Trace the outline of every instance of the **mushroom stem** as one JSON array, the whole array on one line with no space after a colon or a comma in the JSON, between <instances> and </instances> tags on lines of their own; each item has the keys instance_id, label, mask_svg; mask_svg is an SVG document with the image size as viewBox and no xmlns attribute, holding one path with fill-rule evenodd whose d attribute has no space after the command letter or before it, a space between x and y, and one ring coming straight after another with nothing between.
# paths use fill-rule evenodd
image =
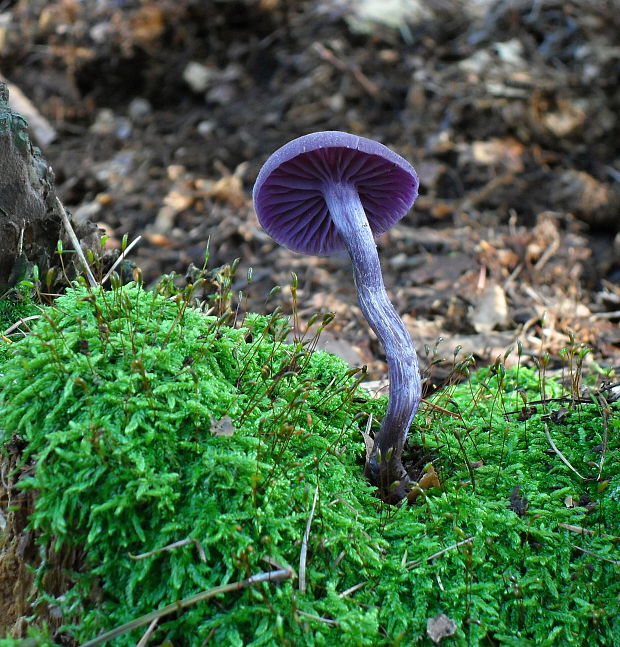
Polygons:
<instances>
[{"instance_id":1,"label":"mushroom stem","mask_svg":"<svg viewBox=\"0 0 620 647\"><path fill-rule=\"evenodd\" d=\"M389 299L384 286L376 244L356 187L349 183L326 182L323 186L323 194L334 224L350 255L360 307L369 324L382 344L387 358L389 382L389 401L387 410L375 440L372 452L366 463L366 473L371 480L386 491L394 481L407 480L407 474L402 464L402 454L408 431L421 399L421 383L415 348L410 335Z\"/></svg>"}]
</instances>

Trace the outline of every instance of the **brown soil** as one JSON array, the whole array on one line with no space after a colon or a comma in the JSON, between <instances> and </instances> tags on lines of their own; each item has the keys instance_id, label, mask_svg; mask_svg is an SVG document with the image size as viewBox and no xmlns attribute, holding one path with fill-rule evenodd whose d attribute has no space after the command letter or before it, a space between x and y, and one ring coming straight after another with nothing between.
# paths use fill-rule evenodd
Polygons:
<instances>
[{"instance_id":1,"label":"brown soil","mask_svg":"<svg viewBox=\"0 0 620 647\"><path fill-rule=\"evenodd\" d=\"M252 183L264 159L285 141L310 131L339 128L379 139L409 159L420 173L421 195L411 213L379 242L387 283L398 310L404 314L420 349L442 337L440 352L450 357L456 345L487 360L520 338L528 353L556 352L567 343L570 329L600 357L614 361L619 343L620 266L619 86L618 15L611 2L480 2L478 12L459 3L429 3L420 17L414 1L397 29L381 23L359 28L360 11L334 0L319 2L247 1L203 3L190 1L124 2L33 1L11 2L0 35L0 62L4 75L19 86L57 130L58 138L44 150L55 171L61 198L79 218L91 217L111 234L108 246L118 246L123 235L144 237L131 256L150 283L163 273L184 273L190 263L201 266L208 239L212 268L241 258L235 289L245 292L241 307L262 310L272 285L289 285L291 270L300 275L299 307L302 321L314 310L332 310L338 314L332 333L359 361L370 362L375 376L382 375L381 352L358 311L347 257L304 258L276 246L257 225L250 201ZM289 291L285 290L270 303L291 307ZM245 279L248 267L254 269L251 286Z\"/></svg>"},{"instance_id":2,"label":"brown soil","mask_svg":"<svg viewBox=\"0 0 620 647\"><path fill-rule=\"evenodd\" d=\"M617 46L620 18L615 1L537 0L403 3L411 11L393 26L378 21L365 28L353 3L330 0L213 0L102 1L98 0L8 0L0 3L0 70L56 129L56 139L42 147L55 172L59 195L78 220L92 219L109 233L108 248L119 248L123 236L143 238L130 256L150 285L163 273L185 273L190 264L202 266L208 241L212 269L241 258L233 291L243 291L241 310L291 309L290 272L299 275L298 310L301 326L315 311L334 311L337 317L323 342L352 363L368 363L373 379L385 376L382 351L357 308L347 257L301 257L277 246L258 226L251 204L251 186L265 157L288 140L316 130L346 130L382 141L412 162L421 178L421 194L412 212L378 242L386 283L418 346L424 364L441 355L451 362L456 347L486 363L520 341L527 356L555 355L570 342L593 347L592 357L605 366L620 365L620 120L620 54ZM26 548L16 534L5 541L0 562L0 618L18 619L26 612L12 586L30 587L24 568ZM430 383L442 381L443 373L435 367ZM274 284L286 288L269 297Z\"/></svg>"}]
</instances>

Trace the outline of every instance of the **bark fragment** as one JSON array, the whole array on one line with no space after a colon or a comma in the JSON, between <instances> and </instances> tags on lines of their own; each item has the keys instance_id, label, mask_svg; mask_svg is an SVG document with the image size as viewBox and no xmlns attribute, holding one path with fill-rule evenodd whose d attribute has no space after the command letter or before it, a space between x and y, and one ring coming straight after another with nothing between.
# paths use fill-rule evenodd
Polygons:
<instances>
[{"instance_id":1,"label":"bark fragment","mask_svg":"<svg viewBox=\"0 0 620 647\"><path fill-rule=\"evenodd\" d=\"M56 252L58 240L62 240L65 249L72 248L63 225L56 200L53 171L38 148L33 145L28 134L28 124L24 118L10 108L8 102L9 94L6 84L0 82L0 296L28 275L33 266L37 265L42 277L50 267L60 267L60 258ZM89 222L79 225L72 223L83 250L90 249L97 255L100 249L98 228L93 224ZM78 262L74 255L64 255L63 262L65 273L70 278L74 278L80 271Z\"/></svg>"}]
</instances>

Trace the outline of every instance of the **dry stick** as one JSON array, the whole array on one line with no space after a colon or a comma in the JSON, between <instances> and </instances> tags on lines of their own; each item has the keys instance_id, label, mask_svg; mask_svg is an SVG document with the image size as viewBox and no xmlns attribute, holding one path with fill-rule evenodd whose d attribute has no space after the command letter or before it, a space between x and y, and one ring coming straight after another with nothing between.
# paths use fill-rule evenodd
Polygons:
<instances>
[{"instance_id":1,"label":"dry stick","mask_svg":"<svg viewBox=\"0 0 620 647\"><path fill-rule=\"evenodd\" d=\"M319 43L315 41L313 48L321 58L329 63L343 73L350 74L359 85L372 97L377 98L381 93L381 89L364 74L358 65L345 63L336 57L334 53Z\"/></svg>"},{"instance_id":2,"label":"dry stick","mask_svg":"<svg viewBox=\"0 0 620 647\"><path fill-rule=\"evenodd\" d=\"M7 336L22 325L24 323L28 321L35 320L41 318L41 315L34 315L19 319L18 321L13 324L2 333L0 334L3 336Z\"/></svg>"},{"instance_id":3,"label":"dry stick","mask_svg":"<svg viewBox=\"0 0 620 647\"><path fill-rule=\"evenodd\" d=\"M405 564L406 567L411 568L415 568L419 566L424 562L429 562L449 551L459 547L463 545L468 544L474 541L474 535L467 538L443 549L422 560L414 560Z\"/></svg>"},{"instance_id":4,"label":"dry stick","mask_svg":"<svg viewBox=\"0 0 620 647\"><path fill-rule=\"evenodd\" d=\"M620 540L620 536L616 536L603 533L597 533L593 530L570 524L567 524L559 522L557 525L567 530L580 534L586 534L590 536L594 536L596 535L603 538L609 539L615 542Z\"/></svg>"},{"instance_id":5,"label":"dry stick","mask_svg":"<svg viewBox=\"0 0 620 647\"><path fill-rule=\"evenodd\" d=\"M116 268L127 256L133 247L141 240L141 236L137 236L122 252L118 258L106 274L101 281L102 285L109 279L112 273Z\"/></svg>"},{"instance_id":6,"label":"dry stick","mask_svg":"<svg viewBox=\"0 0 620 647\"><path fill-rule=\"evenodd\" d=\"M299 573L299 590L304 594L306 590L306 580L305 576L306 572L306 567L308 543L311 525L314 514L316 504L319 490L319 487L317 483L311 509L302 541L300 554Z\"/></svg>"},{"instance_id":7,"label":"dry stick","mask_svg":"<svg viewBox=\"0 0 620 647\"><path fill-rule=\"evenodd\" d=\"M437 411L444 415L457 419L461 420L462 416L459 414L448 410L424 398L420 401L433 411Z\"/></svg>"},{"instance_id":8,"label":"dry stick","mask_svg":"<svg viewBox=\"0 0 620 647\"><path fill-rule=\"evenodd\" d=\"M552 449L564 464L583 480L586 480L570 463L556 446L553 441L550 435L547 425L545 423L544 428L545 434L550 445Z\"/></svg>"},{"instance_id":9,"label":"dry stick","mask_svg":"<svg viewBox=\"0 0 620 647\"><path fill-rule=\"evenodd\" d=\"M605 312L594 313L589 316L593 319L611 319L620 318L620 310L615 310L617 311Z\"/></svg>"},{"instance_id":10,"label":"dry stick","mask_svg":"<svg viewBox=\"0 0 620 647\"><path fill-rule=\"evenodd\" d=\"M572 547L584 553L592 556L615 565L620 565L620 560L612 559L597 553L576 545L571 544Z\"/></svg>"},{"instance_id":11,"label":"dry stick","mask_svg":"<svg viewBox=\"0 0 620 647\"><path fill-rule=\"evenodd\" d=\"M63 223L68 234L75 251L83 265L91 288L95 288L98 285L94 277L82 250L80 243L72 227L66 212L60 200L56 198L57 205L58 205Z\"/></svg>"},{"instance_id":12,"label":"dry stick","mask_svg":"<svg viewBox=\"0 0 620 647\"><path fill-rule=\"evenodd\" d=\"M567 524L559 522L558 525L559 526L572 532L580 534L595 535L595 532L592 530L570 524Z\"/></svg>"},{"instance_id":13,"label":"dry stick","mask_svg":"<svg viewBox=\"0 0 620 647\"><path fill-rule=\"evenodd\" d=\"M557 252L560 247L561 238L558 234L551 243L545 250L538 260L534 265L534 271L541 271L544 266L553 255Z\"/></svg>"},{"instance_id":14,"label":"dry stick","mask_svg":"<svg viewBox=\"0 0 620 647\"><path fill-rule=\"evenodd\" d=\"M562 403L564 402L574 404L592 404L592 398L559 397L551 398L544 400L528 400L527 404L530 406L541 404ZM520 409L507 412L503 414L506 419L513 415L517 415L522 413L523 409Z\"/></svg>"},{"instance_id":15,"label":"dry stick","mask_svg":"<svg viewBox=\"0 0 620 647\"><path fill-rule=\"evenodd\" d=\"M170 604L158 610L149 613L102 634L82 644L81 647L94 647L108 641L136 628L146 625L167 615L174 613L220 594L238 590L264 582L276 582L290 579L293 575L293 570L289 568L259 573L243 580L212 588Z\"/></svg>"},{"instance_id":16,"label":"dry stick","mask_svg":"<svg viewBox=\"0 0 620 647\"><path fill-rule=\"evenodd\" d=\"M152 621L147 630L135 647L145 647L149 639L157 625L159 621L159 618L157 618Z\"/></svg>"},{"instance_id":17,"label":"dry stick","mask_svg":"<svg viewBox=\"0 0 620 647\"><path fill-rule=\"evenodd\" d=\"M458 204L458 209L461 211L467 211L489 196L495 189L504 185L512 183L515 177L513 172L509 171L501 175L493 177L488 183L479 190L470 195L466 198L461 200Z\"/></svg>"}]
</instances>

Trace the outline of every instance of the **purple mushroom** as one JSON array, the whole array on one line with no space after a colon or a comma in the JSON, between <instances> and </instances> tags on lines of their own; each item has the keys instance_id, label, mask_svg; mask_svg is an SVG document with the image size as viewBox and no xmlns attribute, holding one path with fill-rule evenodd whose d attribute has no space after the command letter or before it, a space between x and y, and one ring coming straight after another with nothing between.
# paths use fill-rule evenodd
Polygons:
<instances>
[{"instance_id":1,"label":"purple mushroom","mask_svg":"<svg viewBox=\"0 0 620 647\"><path fill-rule=\"evenodd\" d=\"M366 475L386 493L397 482L404 486L408 479L402 463L402 454L407 434L421 398L421 384L415 348L409 333L395 310L386 293L374 238L386 231L406 214L417 197L418 179L413 167L401 157L375 141L338 131L312 133L291 141L271 155L260 171L253 190L254 206L260 223L276 242L296 252L317 255L326 255L346 248L351 259L355 284L361 309L385 349L389 378L389 404L366 465Z\"/></svg>"}]
</instances>

